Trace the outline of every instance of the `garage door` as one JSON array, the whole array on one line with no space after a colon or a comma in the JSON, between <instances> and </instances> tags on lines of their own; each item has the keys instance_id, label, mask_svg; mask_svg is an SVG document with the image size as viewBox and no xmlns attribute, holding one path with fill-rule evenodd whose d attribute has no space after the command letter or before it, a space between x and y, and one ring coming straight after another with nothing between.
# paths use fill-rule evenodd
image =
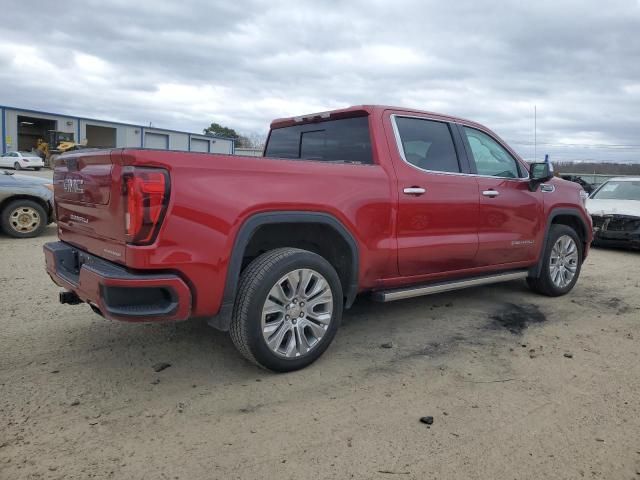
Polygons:
<instances>
[{"instance_id":1,"label":"garage door","mask_svg":"<svg viewBox=\"0 0 640 480\"><path fill-rule=\"evenodd\" d=\"M198 139L193 139L192 137L191 142L191 146L190 150L194 152L209 152L209 146L210 144L208 140Z\"/></svg>"},{"instance_id":2,"label":"garage door","mask_svg":"<svg viewBox=\"0 0 640 480\"><path fill-rule=\"evenodd\" d=\"M101 148L111 148L116 147L116 128L107 127L92 125L86 125L86 132L87 146Z\"/></svg>"},{"instance_id":3,"label":"garage door","mask_svg":"<svg viewBox=\"0 0 640 480\"><path fill-rule=\"evenodd\" d=\"M168 149L169 145L169 136L164 134L152 133L145 133L144 146L147 148L160 149L164 149L164 150Z\"/></svg>"}]
</instances>

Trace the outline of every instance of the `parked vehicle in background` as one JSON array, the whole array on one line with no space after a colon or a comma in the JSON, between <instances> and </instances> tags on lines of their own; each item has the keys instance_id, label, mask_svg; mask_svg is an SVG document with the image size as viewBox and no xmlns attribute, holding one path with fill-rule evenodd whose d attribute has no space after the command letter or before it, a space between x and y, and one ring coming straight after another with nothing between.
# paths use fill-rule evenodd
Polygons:
<instances>
[{"instance_id":1,"label":"parked vehicle in background","mask_svg":"<svg viewBox=\"0 0 640 480\"><path fill-rule=\"evenodd\" d=\"M633 248L640 248L640 177L616 177L607 181L594 191L587 201L587 208L593 220L594 240L595 245L628 247Z\"/></svg>"},{"instance_id":2,"label":"parked vehicle in background","mask_svg":"<svg viewBox=\"0 0 640 480\"><path fill-rule=\"evenodd\" d=\"M585 191L586 192L590 194L594 189L593 185L586 181L580 176L576 175L560 175L560 178L579 184Z\"/></svg>"},{"instance_id":3,"label":"parked vehicle in background","mask_svg":"<svg viewBox=\"0 0 640 480\"><path fill-rule=\"evenodd\" d=\"M497 282L526 278L532 290L552 297L568 293L576 283L591 240L591 220L583 205L586 195L580 186L554 177L550 163L527 164L492 131L475 122L429 112L381 106L362 106L273 121L263 158L132 149L67 153L56 162L54 175L59 241L44 246L48 274L62 288L61 303L88 302L97 313L112 319L138 322L183 320L202 316L218 329L229 330L234 344L247 359L270 370L287 371L302 368L317 359L330 344L340 323L343 309L351 306L357 294L369 293L382 302Z\"/></svg>"},{"instance_id":4,"label":"parked vehicle in background","mask_svg":"<svg viewBox=\"0 0 640 480\"><path fill-rule=\"evenodd\" d=\"M8 152L0 157L0 167L6 167L13 168L16 170L31 168L38 171L44 166L44 160L35 152Z\"/></svg>"},{"instance_id":5,"label":"parked vehicle in background","mask_svg":"<svg viewBox=\"0 0 640 480\"><path fill-rule=\"evenodd\" d=\"M0 224L4 232L12 237L23 238L34 237L40 234L48 224L54 220L54 204L53 185L51 180L24 175L19 175L6 171L0 171Z\"/></svg>"}]
</instances>

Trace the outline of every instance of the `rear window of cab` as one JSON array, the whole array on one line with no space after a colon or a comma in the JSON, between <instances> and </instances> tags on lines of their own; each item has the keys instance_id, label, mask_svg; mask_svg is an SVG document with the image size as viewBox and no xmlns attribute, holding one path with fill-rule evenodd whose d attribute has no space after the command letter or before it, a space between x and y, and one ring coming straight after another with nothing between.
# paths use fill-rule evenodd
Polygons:
<instances>
[{"instance_id":1,"label":"rear window of cab","mask_svg":"<svg viewBox=\"0 0 640 480\"><path fill-rule=\"evenodd\" d=\"M368 118L367 116L357 117L297 125L279 128L271 130L265 150L265 157L347 163L373 164Z\"/></svg>"}]
</instances>

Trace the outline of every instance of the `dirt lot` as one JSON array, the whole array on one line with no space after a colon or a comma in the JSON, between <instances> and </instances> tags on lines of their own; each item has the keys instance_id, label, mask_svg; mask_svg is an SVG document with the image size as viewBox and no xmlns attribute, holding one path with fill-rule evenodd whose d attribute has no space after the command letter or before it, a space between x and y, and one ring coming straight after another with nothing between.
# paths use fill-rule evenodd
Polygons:
<instances>
[{"instance_id":1,"label":"dirt lot","mask_svg":"<svg viewBox=\"0 0 640 480\"><path fill-rule=\"evenodd\" d=\"M280 376L256 369L238 357L226 335L195 322L172 325L132 325L107 321L93 314L87 306L59 306L56 288L44 273L41 245L55 238L55 228L50 226L42 238L18 241L0 235L0 478L228 479L232 478L513 479L571 478L640 479L640 289L640 253L595 249L587 262L581 280L572 294L555 300L532 295L521 282L382 305L363 299L347 314L337 338L322 359L307 370ZM161 361L172 365L157 374L152 367ZM435 418L430 427L418 421L428 414ZM392 349L379 347L393 341Z\"/></svg>"}]
</instances>

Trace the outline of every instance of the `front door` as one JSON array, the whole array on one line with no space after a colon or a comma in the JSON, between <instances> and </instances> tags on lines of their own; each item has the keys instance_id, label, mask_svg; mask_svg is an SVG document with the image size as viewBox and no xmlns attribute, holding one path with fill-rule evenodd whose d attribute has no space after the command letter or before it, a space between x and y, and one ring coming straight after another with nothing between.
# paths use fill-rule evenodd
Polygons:
<instances>
[{"instance_id":1,"label":"front door","mask_svg":"<svg viewBox=\"0 0 640 480\"><path fill-rule=\"evenodd\" d=\"M499 141L486 132L473 128L464 126L460 128L471 160L477 172L480 195L480 210L478 230L479 247L476 261L477 267L534 261L538 247L535 243L542 225L542 200L540 191L532 192L529 189L528 175L523 165L519 163Z\"/></svg>"},{"instance_id":2,"label":"front door","mask_svg":"<svg viewBox=\"0 0 640 480\"><path fill-rule=\"evenodd\" d=\"M398 264L401 276L413 276L454 271L473 267L478 247L477 233L479 208L479 195L476 177L465 175L466 163L461 151L464 147L459 139L454 142L455 126L435 118L404 116L399 114L388 116L392 132L389 136L390 151L397 177L397 186L399 198L397 220Z\"/></svg>"}]
</instances>

